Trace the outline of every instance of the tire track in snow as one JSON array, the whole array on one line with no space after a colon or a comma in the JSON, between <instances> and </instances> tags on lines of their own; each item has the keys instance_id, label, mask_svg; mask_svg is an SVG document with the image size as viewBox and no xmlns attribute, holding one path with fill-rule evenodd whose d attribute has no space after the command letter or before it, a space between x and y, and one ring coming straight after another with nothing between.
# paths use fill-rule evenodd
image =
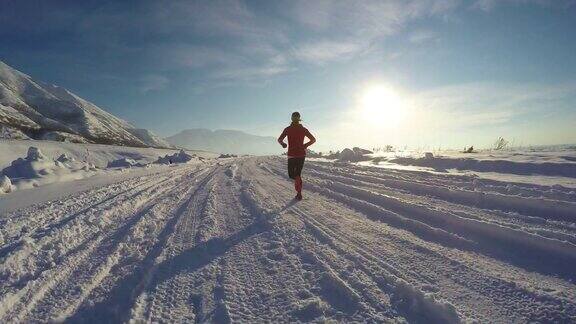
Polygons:
<instances>
[{"instance_id":1,"label":"tire track in snow","mask_svg":"<svg viewBox=\"0 0 576 324\"><path fill-rule=\"evenodd\" d=\"M358 275L347 274L347 280L343 280L336 274L332 267L337 265L327 265L333 262L333 257L324 253L322 249L315 249L304 255L304 262L312 262L322 268L327 275L323 276L324 286L334 286L336 290L331 292L341 297L346 296L352 296L343 299L349 301L344 303L350 305L358 305L368 302L364 307L373 306L375 310L362 309L362 313L372 314L371 316L383 311L379 305L382 300L388 300L387 306L395 309L396 316L400 315L410 320L421 320L425 319L437 322L459 322L458 314L451 305L436 301L409 285L402 277L401 272L382 261L374 263L372 258L369 254L361 252L360 246L350 246L350 241L341 242L341 236L327 234L327 229L311 217L301 211L299 207L293 206L286 212L298 215L312 235L321 244L327 244L337 255L345 258L358 270L362 271L366 278L370 278L373 286L377 286L386 296L380 300L374 298L377 294L371 295L369 291L370 285L366 286L366 281L362 282L354 278ZM346 274L346 268L339 271ZM285 192L286 188L276 192ZM267 181L266 185L270 186L270 181ZM326 281L333 283L328 285ZM355 291L350 287L356 287Z\"/></svg>"},{"instance_id":2,"label":"tire track in snow","mask_svg":"<svg viewBox=\"0 0 576 324\"><path fill-rule=\"evenodd\" d=\"M43 253L10 252L6 255L20 266L26 267L28 261L51 255L55 244L62 244L61 262L56 269L37 263L42 271L34 281L24 276L14 290L20 295L0 295L0 320L29 321L65 320L70 321L224 322L333 321L412 322L503 321L510 322L545 321L568 322L576 320L576 287L564 279L529 272L485 251L478 251L477 245L486 243L461 231L460 226L441 222L454 205L464 207L450 216L476 220L490 217L490 227L500 224L518 229L523 223L506 222L506 213L483 214L486 210L447 199L420 197L416 187L432 178L414 173L392 172L386 178L403 182L387 182L390 187L357 174L364 169L354 166L338 167L334 174L324 170L305 171L305 200L297 203L291 201L292 186L284 174L283 160L276 158L240 158L194 172L186 166L157 178L165 183L126 190L152 179L125 183L124 187L106 187L111 191L125 193L91 209L86 207L106 198L108 192L100 191L96 200L81 194L65 200L67 206L80 205L42 221L49 225L31 226L31 233L43 228L53 228L31 240ZM457 178L442 179L437 175L434 185L466 189L470 184ZM380 215L403 217L405 222L394 225L369 218ZM58 222L83 209L87 211L57 227ZM415 229L406 225L415 217L422 225ZM342 177L347 170L355 174L348 184ZM427 219L428 211L439 212L437 220ZM416 185L414 193L401 187ZM562 223L551 223L549 228L560 227ZM46 206L45 212L59 208ZM377 177L377 171L365 173ZM437 236L425 236L441 230Z\"/></svg>"},{"instance_id":3,"label":"tire track in snow","mask_svg":"<svg viewBox=\"0 0 576 324\"><path fill-rule=\"evenodd\" d=\"M385 168L366 166L358 166L354 164L345 164L345 168L339 164L319 162L313 162L309 164L310 169L334 173L346 176L347 175L362 177L369 177L374 181L382 184L389 180L397 184L400 181L408 184L431 186L429 185L450 189L475 191L477 189L481 189L490 193L499 193L508 196L512 195L524 197L543 198L568 202L576 202L576 194L572 189L559 186L549 186L521 183L505 182L488 179L480 179L476 176L445 174L440 175L424 171L419 171L397 170ZM398 187L398 185L393 185L392 187Z\"/></svg>"},{"instance_id":4,"label":"tire track in snow","mask_svg":"<svg viewBox=\"0 0 576 324\"><path fill-rule=\"evenodd\" d=\"M160 209L160 213L171 215L163 224L161 229L154 238L154 243L144 253L143 258L130 265L128 273L111 276L110 289L104 293L108 297L97 303L90 302L83 303L71 318L70 321L97 321L103 319L115 321L126 321L137 298L145 288L156 271L158 259L164 250L168 241L174 233L176 224L185 216L196 194L206 183L214 172L213 168L205 168L194 174L190 180L198 180L193 186L189 186L189 181L180 181L179 186L186 188L180 193L175 190L170 190L169 194L173 195L177 199L169 201L165 204L168 209Z\"/></svg>"},{"instance_id":5,"label":"tire track in snow","mask_svg":"<svg viewBox=\"0 0 576 324\"><path fill-rule=\"evenodd\" d=\"M446 260L445 256L435 253L429 254L429 259L433 256L440 259L432 263L438 265L447 264L442 268L446 268L445 274L453 282L472 291L480 292L485 300L507 301L502 304L508 303L507 309L516 309L518 305L515 300L520 295L526 302L526 307L532 309L532 313L537 313L533 309L541 308L538 315L546 314L545 318L555 318L558 322L570 318L557 314L572 313L576 310L574 304L567 299L554 298L518 287L512 282L502 280L485 273L481 273L454 260ZM362 253L363 247L368 246L368 242L355 242L355 236L342 231L332 231L339 227L331 226L325 226L310 216L300 213L303 217L307 217L307 220L319 235L331 243L338 242L349 249L351 248L365 258L355 264L361 265L373 263L381 266L382 262L376 258L386 259L395 258L409 259L415 264L422 263L417 260L406 255L401 255L398 250L396 255L383 255L375 250L367 253ZM417 290L434 291L438 289L435 284L440 280L432 275L425 276L431 279L428 283L419 277L426 274L421 272L415 276L413 272L406 276L398 276L404 279L400 287L404 287L407 282ZM415 299L414 305L421 303L425 295L421 293L411 297ZM437 307L432 309L420 309L421 315L434 314L434 310L438 311ZM502 287L506 290L485 289L485 287ZM400 269L392 272L396 277L398 273L407 273ZM423 264L419 269L427 269L430 264ZM371 273L379 274L377 267ZM438 318L435 320L445 322L446 319ZM387 265L383 269L389 270L391 266ZM343 254L349 253L344 247ZM457 272L458 276L450 275ZM391 282L398 282L392 278ZM538 299L537 303L531 302ZM299 212L297 208L293 211ZM555 310L550 311L551 307Z\"/></svg>"},{"instance_id":6,"label":"tire track in snow","mask_svg":"<svg viewBox=\"0 0 576 324\"><path fill-rule=\"evenodd\" d=\"M390 295L390 303L399 315L403 316L409 321L425 321L443 323L460 323L460 317L453 305L437 300L421 291L421 286L414 286L414 279L410 282L406 280L399 270L380 260L376 260L357 246L352 247L342 240L342 234L331 232L310 217L295 208L291 210L303 218L306 225L314 234L319 240L324 242L330 246L342 256L350 260L355 266L359 268L373 280L378 286L381 289ZM421 276L416 273L416 279ZM421 284L423 282L415 281Z\"/></svg>"},{"instance_id":7,"label":"tire track in snow","mask_svg":"<svg viewBox=\"0 0 576 324\"><path fill-rule=\"evenodd\" d=\"M241 237L237 233L249 233L250 226L243 227L234 226L240 217L237 209L231 209L231 205L226 203L232 196L231 184L229 180L235 177L229 171L232 166L224 165L215 172L201 191L197 193L188 211L190 215L182 218L182 222L178 225L175 235L170 239L158 270L139 298L132 314L133 320L160 321L189 321L202 322L215 320L224 321L229 318L222 281L226 274L221 269L225 261L216 262L231 246L238 244L235 237ZM229 215L233 219L222 219ZM212 250L212 255L208 254Z\"/></svg>"},{"instance_id":8,"label":"tire track in snow","mask_svg":"<svg viewBox=\"0 0 576 324\"><path fill-rule=\"evenodd\" d=\"M29 217L26 219L36 224L22 223L16 220L15 225L19 226L20 232L19 236L9 238L13 242L0 248L0 258L4 257L18 248L22 246L24 237L31 237L35 239L41 238L48 235L51 231L61 228L78 217L93 209L97 208L104 204L115 202L118 196L122 196L127 193L135 191L139 188L146 187L140 193L157 184L157 174L150 176L145 176L127 179L123 181L95 189L89 190L78 195L74 195L57 200L56 203L50 201L39 205L32 206L16 212L12 212L7 215L8 219L17 214L24 215L28 214L41 215L46 215L48 212L50 217ZM104 194L104 198L98 199L100 191ZM122 187L119 191L113 190L118 187ZM78 196L82 197L79 204L78 200ZM72 207L72 211L67 210ZM97 200L92 203L91 200ZM61 209L64 213L60 213Z\"/></svg>"},{"instance_id":9,"label":"tire track in snow","mask_svg":"<svg viewBox=\"0 0 576 324\"><path fill-rule=\"evenodd\" d=\"M79 251L79 247L86 247L89 241L97 238L100 231L100 226L91 226L85 228L86 225L93 225L92 221L79 220L73 223L67 228L58 228L58 231L49 231L46 236L40 237L33 236L22 241L26 244L31 247L22 249L4 259L0 268L3 273L10 271L10 267L15 265L23 259L28 259L28 267L22 280L15 281L9 281L1 288L5 293L7 288L21 286L23 280L27 281L34 280L44 271L54 267L62 260L72 256L75 252ZM97 213L97 217L101 217L117 208L127 202L131 202L135 195L127 195L128 191L122 194L115 196L113 200L101 210L88 209L92 214ZM143 190L137 191L138 194L142 194L148 190L160 187L166 180L164 180ZM49 251L58 248L58 255L54 257L48 255L44 255L44 251ZM45 264L47 258L55 259L53 265ZM77 215L84 218L95 217L86 215ZM31 264L34 260L38 260L35 265Z\"/></svg>"},{"instance_id":10,"label":"tire track in snow","mask_svg":"<svg viewBox=\"0 0 576 324\"><path fill-rule=\"evenodd\" d=\"M389 210L397 215L407 215L406 217L436 229L479 244L467 245L455 241L454 247L484 251L487 255L496 256L506 261L526 267L533 270L555 274L571 280L576 280L576 275L571 269L576 263L576 245L568 242L541 236L518 229L506 227L499 224L494 224L473 218L462 217L462 212L458 215L450 212L444 211L420 204L416 204L389 196L379 194L360 188L340 183L321 181L316 181L308 186L314 191L346 203L361 211L369 210L371 214L377 209ZM531 255L524 254L518 258L517 252L529 249ZM546 260L545 265L541 264L542 260ZM504 245L508 249L501 249ZM390 223L389 219L385 222Z\"/></svg>"},{"instance_id":11,"label":"tire track in snow","mask_svg":"<svg viewBox=\"0 0 576 324\"><path fill-rule=\"evenodd\" d=\"M549 307L555 309L552 311L547 311L546 308L536 311L526 312L529 314L543 315L544 314L550 316L560 316L556 318L559 320L571 318L569 314L574 313L574 303L565 303L570 299L565 299L538 294L536 294L524 290L525 301L534 299L539 300L544 304L549 304ZM507 297L489 296L486 297L490 298L494 298L497 300L507 299L512 300L512 310L514 307L514 294L518 294L516 286L512 286L510 290L511 295ZM333 237L338 238L346 238L346 240L353 240L354 236L348 237L344 232L341 232ZM499 283L493 279L488 278L483 281L497 285L507 285L506 281ZM482 289L482 286L478 286L475 280L470 281L474 284L468 289ZM439 260L435 263L439 264L446 263L450 264L450 261L446 262L446 261ZM338 229L342 227L333 225L328 229ZM466 280L462 280L459 284L464 285L467 284ZM541 306L538 304L533 305L536 307ZM567 313L566 317L561 317L566 313ZM284 185L289 188L288 183ZM318 198L316 196L314 200L315 202ZM318 200L319 204L322 200ZM483 282L482 280L477 282ZM490 292L490 289L486 290ZM496 290L494 291L498 292L500 291ZM549 316L544 318L550 318ZM471 269L465 270L470 271Z\"/></svg>"},{"instance_id":12,"label":"tire track in snow","mask_svg":"<svg viewBox=\"0 0 576 324\"><path fill-rule=\"evenodd\" d=\"M383 217L385 222L399 226L404 226L424 239L435 241L439 239L444 245L451 240L446 241L436 235L446 231L449 236L452 232L459 238L470 238L481 243L480 247L491 256L497 256L503 260L547 274L556 274L570 280L576 280L575 274L572 269L576 263L576 245L565 241L543 236L517 229L505 227L500 224L491 224L471 218L463 218L461 213L457 215L453 213L430 208L422 204L416 204L390 196L376 193L340 182L328 181L313 178L318 185L308 182L313 191L319 192L326 196L348 204L370 217L376 215ZM454 246L471 250L478 249L475 245L470 246L456 241ZM514 254L508 253L500 248L504 246L513 247ZM531 250L531 254L515 255L519 252L527 249ZM283 176L282 172L274 170L276 174ZM401 215L409 215L407 218Z\"/></svg>"},{"instance_id":13,"label":"tire track in snow","mask_svg":"<svg viewBox=\"0 0 576 324\"><path fill-rule=\"evenodd\" d=\"M213 170L197 187L180 213L180 217L175 224L171 235L166 241L164 250L156 257L154 266L150 270L146 281L135 294L138 298L135 302L136 306L131 307L134 309L130 315L134 319L150 321L156 321L170 319L170 321L198 321L199 304L193 304L191 309L185 308L193 292L185 288L192 288L189 278L177 277L174 281L166 282L169 278L175 277L175 267L172 260L181 253L195 246L197 233L198 223L205 211L211 188L213 184L214 175L222 169L218 167ZM167 311L163 308L170 304L173 308Z\"/></svg>"},{"instance_id":14,"label":"tire track in snow","mask_svg":"<svg viewBox=\"0 0 576 324\"><path fill-rule=\"evenodd\" d=\"M460 188L453 188L410 181L391 179L380 179L370 176L351 174L343 174L339 172L334 172L312 171L313 176L342 183L343 182L364 187L369 186L376 187L380 189L388 189L387 194L392 194L392 190L400 190L410 194L413 198L417 198L425 196L433 197L443 201L466 206L471 206L481 209L492 209L518 213L529 216L562 221L576 221L576 203L556 200L529 198L512 195L496 194L491 192L477 191L472 191Z\"/></svg>"},{"instance_id":15,"label":"tire track in snow","mask_svg":"<svg viewBox=\"0 0 576 324\"><path fill-rule=\"evenodd\" d=\"M72 258L67 258L56 268L50 269L41 273L37 280L29 281L24 288L11 295L0 303L2 310L7 311L6 307L10 307L10 318L19 318L26 315L39 301L44 300L50 303L50 301L42 298L54 288L62 290L69 289L71 293L86 295L84 291L79 292L74 288L81 279L100 281L118 260L110 256L110 251L106 249L96 250L102 243L111 247L118 246L122 239L143 216L154 207L155 202L163 196L170 193L170 190L183 184L173 180L173 187L160 187L161 183L151 188L150 195L144 201L128 201L123 204L115 205L112 211L122 213L127 208L129 212L133 213L131 217L127 218L124 223L119 223L113 234L109 236L98 235L94 241L90 242ZM95 256L92 251L97 251L102 254L97 260L96 264L92 263ZM14 299L17 295L26 304L17 304ZM71 282L63 280L76 275L75 280ZM66 295L54 297L60 299ZM81 270L83 266L88 269ZM90 273L94 273L94 278ZM62 282L67 283L62 286Z\"/></svg>"}]
</instances>

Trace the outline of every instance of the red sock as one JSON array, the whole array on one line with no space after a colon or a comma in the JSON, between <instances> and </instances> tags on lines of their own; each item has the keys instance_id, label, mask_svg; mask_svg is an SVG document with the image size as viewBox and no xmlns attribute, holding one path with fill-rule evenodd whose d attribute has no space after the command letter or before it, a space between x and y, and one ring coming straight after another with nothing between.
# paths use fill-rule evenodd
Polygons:
<instances>
[{"instance_id":1,"label":"red sock","mask_svg":"<svg viewBox=\"0 0 576 324\"><path fill-rule=\"evenodd\" d=\"M297 176L295 180L295 190L300 193L302 190L302 180L300 176Z\"/></svg>"}]
</instances>

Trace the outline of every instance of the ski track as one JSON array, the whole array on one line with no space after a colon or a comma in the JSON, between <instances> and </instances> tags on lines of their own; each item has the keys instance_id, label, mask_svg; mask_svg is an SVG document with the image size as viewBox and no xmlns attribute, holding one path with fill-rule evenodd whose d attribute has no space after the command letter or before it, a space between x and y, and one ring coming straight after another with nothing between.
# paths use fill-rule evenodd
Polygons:
<instances>
[{"instance_id":1,"label":"ski track","mask_svg":"<svg viewBox=\"0 0 576 324\"><path fill-rule=\"evenodd\" d=\"M304 201L293 201L293 185L285 174L285 160L277 157L245 157L196 165L182 165L151 175L143 175L7 213L0 217L0 322L9 322L253 322L294 322L301 321L453 323L464 322L576 322L576 198L570 189L484 180L469 177L382 169L350 165L307 162L304 171Z\"/></svg>"}]
</instances>

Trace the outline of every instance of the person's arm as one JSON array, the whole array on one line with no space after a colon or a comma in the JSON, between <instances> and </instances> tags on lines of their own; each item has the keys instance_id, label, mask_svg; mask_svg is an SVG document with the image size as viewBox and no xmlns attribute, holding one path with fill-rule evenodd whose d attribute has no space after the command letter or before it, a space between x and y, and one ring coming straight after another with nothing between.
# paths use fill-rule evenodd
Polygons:
<instances>
[{"instance_id":1,"label":"person's arm","mask_svg":"<svg viewBox=\"0 0 576 324\"><path fill-rule=\"evenodd\" d=\"M309 129L305 129L305 133L306 137L310 140L308 142L304 144L304 147L307 148L316 142L316 140L314 136L307 130Z\"/></svg>"},{"instance_id":2,"label":"person's arm","mask_svg":"<svg viewBox=\"0 0 576 324\"><path fill-rule=\"evenodd\" d=\"M286 142L285 144L284 141L285 137L287 136L287 132L285 128L284 130L281 135L280 135L278 139L278 143L284 148L288 147L287 146Z\"/></svg>"}]
</instances>

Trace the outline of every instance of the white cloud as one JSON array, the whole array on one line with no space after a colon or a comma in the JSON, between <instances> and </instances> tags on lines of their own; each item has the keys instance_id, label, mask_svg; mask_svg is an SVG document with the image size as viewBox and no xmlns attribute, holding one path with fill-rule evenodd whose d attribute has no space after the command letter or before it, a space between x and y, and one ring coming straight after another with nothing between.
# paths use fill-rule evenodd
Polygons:
<instances>
[{"instance_id":1,"label":"white cloud","mask_svg":"<svg viewBox=\"0 0 576 324\"><path fill-rule=\"evenodd\" d=\"M393 0L385 1L373 0L351 1L321 1L312 3L309 1L302 0L295 2L293 10L293 19L316 32L328 31L332 32L336 30L348 35L353 35L357 37L369 38L385 36L399 32L408 21L427 16L441 15L449 13L459 5L460 0Z\"/></svg>"},{"instance_id":2,"label":"white cloud","mask_svg":"<svg viewBox=\"0 0 576 324\"><path fill-rule=\"evenodd\" d=\"M296 22L299 26L305 30L308 37L297 41L295 45L294 56L299 60L320 64L350 58L372 50L381 50L380 45L385 38L404 32L407 26L411 21L424 17L440 16L450 14L459 4L461 0L426 0L422 1L398 0L381 1L375 0L351 1L302 1L293 2L293 7L286 11L289 18ZM436 37L433 33L421 31L410 36L409 41L416 43L432 39Z\"/></svg>"},{"instance_id":3,"label":"white cloud","mask_svg":"<svg viewBox=\"0 0 576 324\"><path fill-rule=\"evenodd\" d=\"M101 43L103 51L113 56L143 55L158 72L164 74L173 70L206 70L209 77L232 79L237 76L240 81L246 78L254 79L260 77L264 80L296 69L298 62L322 64L349 59L373 49L378 50L383 38L402 32L407 24L414 19L447 14L453 10L461 0L373 0L351 1L342 0L290 1L272 4L267 10L274 11L273 15L256 10L251 4L240 0L194 1L175 0L146 2L126 13L123 5L112 3L83 19L79 27L85 36ZM140 44L141 48L124 45L134 38L154 39Z\"/></svg>"},{"instance_id":4,"label":"white cloud","mask_svg":"<svg viewBox=\"0 0 576 324\"><path fill-rule=\"evenodd\" d=\"M500 5L511 4L519 5L520 4L533 4L541 6L557 6L565 8L568 8L575 5L576 1L572 0L477 0L473 2L472 7L473 9L477 9L488 12Z\"/></svg>"},{"instance_id":5,"label":"white cloud","mask_svg":"<svg viewBox=\"0 0 576 324\"><path fill-rule=\"evenodd\" d=\"M214 72L212 75L215 78L221 80L227 80L231 81L235 80L240 81L257 81L261 80L265 81L270 78L277 75L290 71L290 67L279 65L271 65L267 66L256 66L236 67L232 67Z\"/></svg>"},{"instance_id":6,"label":"white cloud","mask_svg":"<svg viewBox=\"0 0 576 324\"><path fill-rule=\"evenodd\" d=\"M169 79L163 76L159 75L147 75L140 80L140 91L144 93L147 93L151 91L158 91L166 88L169 83Z\"/></svg>"},{"instance_id":7,"label":"white cloud","mask_svg":"<svg viewBox=\"0 0 576 324\"><path fill-rule=\"evenodd\" d=\"M328 62L348 59L357 54L362 50L362 46L360 44L352 42L319 41L317 42L312 42L304 44L294 50L294 56L299 60L315 64L322 64Z\"/></svg>"},{"instance_id":8,"label":"white cloud","mask_svg":"<svg viewBox=\"0 0 576 324\"><path fill-rule=\"evenodd\" d=\"M552 86L533 84L480 83L472 83L455 86L449 86L418 93L413 96L413 104L417 112L415 116L422 116L414 120L429 124L431 122L441 128L458 129L508 123L514 118L542 112L542 102L548 103L576 94L576 85L571 84L556 86Z\"/></svg>"},{"instance_id":9,"label":"white cloud","mask_svg":"<svg viewBox=\"0 0 576 324\"><path fill-rule=\"evenodd\" d=\"M438 39L438 35L434 32L427 30L418 30L409 34L408 39L409 42L415 44L420 44L425 43L429 41L437 40Z\"/></svg>"}]
</instances>

